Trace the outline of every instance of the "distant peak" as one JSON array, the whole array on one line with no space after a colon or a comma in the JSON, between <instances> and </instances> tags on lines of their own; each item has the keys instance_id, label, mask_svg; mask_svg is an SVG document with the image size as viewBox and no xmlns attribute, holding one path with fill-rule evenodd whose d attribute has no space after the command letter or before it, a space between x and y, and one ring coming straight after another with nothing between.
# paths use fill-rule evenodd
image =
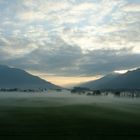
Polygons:
<instances>
[{"instance_id":1,"label":"distant peak","mask_svg":"<svg viewBox=\"0 0 140 140\"><path fill-rule=\"evenodd\" d=\"M115 70L114 73L120 74L124 74L135 71L139 71L140 69L140 68L131 68L133 69L121 70Z\"/></svg>"},{"instance_id":2,"label":"distant peak","mask_svg":"<svg viewBox=\"0 0 140 140\"><path fill-rule=\"evenodd\" d=\"M128 72L128 70L117 70L113 72L119 74L124 74Z\"/></svg>"},{"instance_id":3,"label":"distant peak","mask_svg":"<svg viewBox=\"0 0 140 140\"><path fill-rule=\"evenodd\" d=\"M136 69L136 71L140 71L140 67Z\"/></svg>"},{"instance_id":4,"label":"distant peak","mask_svg":"<svg viewBox=\"0 0 140 140\"><path fill-rule=\"evenodd\" d=\"M128 73L135 72L140 72L140 68L139 68L132 70L128 70L127 74Z\"/></svg>"}]
</instances>

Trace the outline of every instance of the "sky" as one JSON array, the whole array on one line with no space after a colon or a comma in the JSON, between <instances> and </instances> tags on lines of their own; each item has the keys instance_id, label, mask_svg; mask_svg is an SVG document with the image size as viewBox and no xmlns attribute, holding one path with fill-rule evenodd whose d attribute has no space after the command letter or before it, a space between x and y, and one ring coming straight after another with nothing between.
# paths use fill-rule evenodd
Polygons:
<instances>
[{"instance_id":1,"label":"sky","mask_svg":"<svg viewBox=\"0 0 140 140\"><path fill-rule=\"evenodd\" d=\"M58 85L74 84L90 80L94 80L113 71L122 72L131 69L140 67L140 0L0 0L0 64L2 64L23 69L31 73L39 76Z\"/></svg>"}]
</instances>

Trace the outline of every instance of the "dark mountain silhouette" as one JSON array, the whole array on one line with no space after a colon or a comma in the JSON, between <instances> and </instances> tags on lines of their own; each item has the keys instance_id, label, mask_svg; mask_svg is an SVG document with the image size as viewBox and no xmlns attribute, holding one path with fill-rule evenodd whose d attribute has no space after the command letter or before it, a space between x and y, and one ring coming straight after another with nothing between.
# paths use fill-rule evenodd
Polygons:
<instances>
[{"instance_id":1,"label":"dark mountain silhouette","mask_svg":"<svg viewBox=\"0 0 140 140\"><path fill-rule=\"evenodd\" d=\"M83 86L81 87L94 88L98 88L99 86L104 84L105 83L106 83L114 78L118 76L118 74L113 73L108 75L107 75L99 79L92 81L87 82L80 85L80 87Z\"/></svg>"},{"instance_id":2,"label":"dark mountain silhouette","mask_svg":"<svg viewBox=\"0 0 140 140\"><path fill-rule=\"evenodd\" d=\"M7 66L1 65L0 66L0 88L14 88L29 89L29 88L32 89L44 88L49 89L54 89L61 88L57 86L36 76L30 74L23 70L15 68L11 68Z\"/></svg>"},{"instance_id":3,"label":"dark mountain silhouette","mask_svg":"<svg viewBox=\"0 0 140 140\"><path fill-rule=\"evenodd\" d=\"M82 84L78 86L83 87L85 87L95 89L140 89L140 69L136 69L138 70L128 71L127 73L123 74L112 74L105 76L104 77L94 81L90 81Z\"/></svg>"}]
</instances>

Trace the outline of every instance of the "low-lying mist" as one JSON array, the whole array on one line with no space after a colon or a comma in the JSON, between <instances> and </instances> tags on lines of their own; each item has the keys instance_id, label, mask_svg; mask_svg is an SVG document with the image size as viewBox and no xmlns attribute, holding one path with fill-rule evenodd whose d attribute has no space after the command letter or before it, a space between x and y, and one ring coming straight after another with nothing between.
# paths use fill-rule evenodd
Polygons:
<instances>
[{"instance_id":1,"label":"low-lying mist","mask_svg":"<svg viewBox=\"0 0 140 140\"><path fill-rule=\"evenodd\" d=\"M33 92L35 93L27 92L0 92L0 106L4 106L17 107L15 106L22 107L57 107L69 105L86 105L99 106L113 108L126 111L132 111L132 113L134 108L136 112L136 110L139 111L140 109L140 98L130 98L107 96L92 96L82 95L72 94L68 91L59 92L55 91L47 91L45 92Z\"/></svg>"}]
</instances>

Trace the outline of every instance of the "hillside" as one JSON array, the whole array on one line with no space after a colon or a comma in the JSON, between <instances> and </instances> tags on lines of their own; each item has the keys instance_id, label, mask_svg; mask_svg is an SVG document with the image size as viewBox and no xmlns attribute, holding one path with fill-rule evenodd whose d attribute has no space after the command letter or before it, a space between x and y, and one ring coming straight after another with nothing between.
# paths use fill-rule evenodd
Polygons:
<instances>
[{"instance_id":1,"label":"hillside","mask_svg":"<svg viewBox=\"0 0 140 140\"><path fill-rule=\"evenodd\" d=\"M0 65L0 88L20 88L25 89L29 88L36 89L41 88L52 89L61 88L57 86L36 76L30 74L23 70L15 68L11 68L7 66Z\"/></svg>"},{"instance_id":2,"label":"hillside","mask_svg":"<svg viewBox=\"0 0 140 140\"><path fill-rule=\"evenodd\" d=\"M90 81L80 85L78 86L82 87L86 87L94 89L140 89L140 69L136 69L138 70L128 71L127 73L123 74L112 74L105 76L102 78L94 81Z\"/></svg>"}]
</instances>

